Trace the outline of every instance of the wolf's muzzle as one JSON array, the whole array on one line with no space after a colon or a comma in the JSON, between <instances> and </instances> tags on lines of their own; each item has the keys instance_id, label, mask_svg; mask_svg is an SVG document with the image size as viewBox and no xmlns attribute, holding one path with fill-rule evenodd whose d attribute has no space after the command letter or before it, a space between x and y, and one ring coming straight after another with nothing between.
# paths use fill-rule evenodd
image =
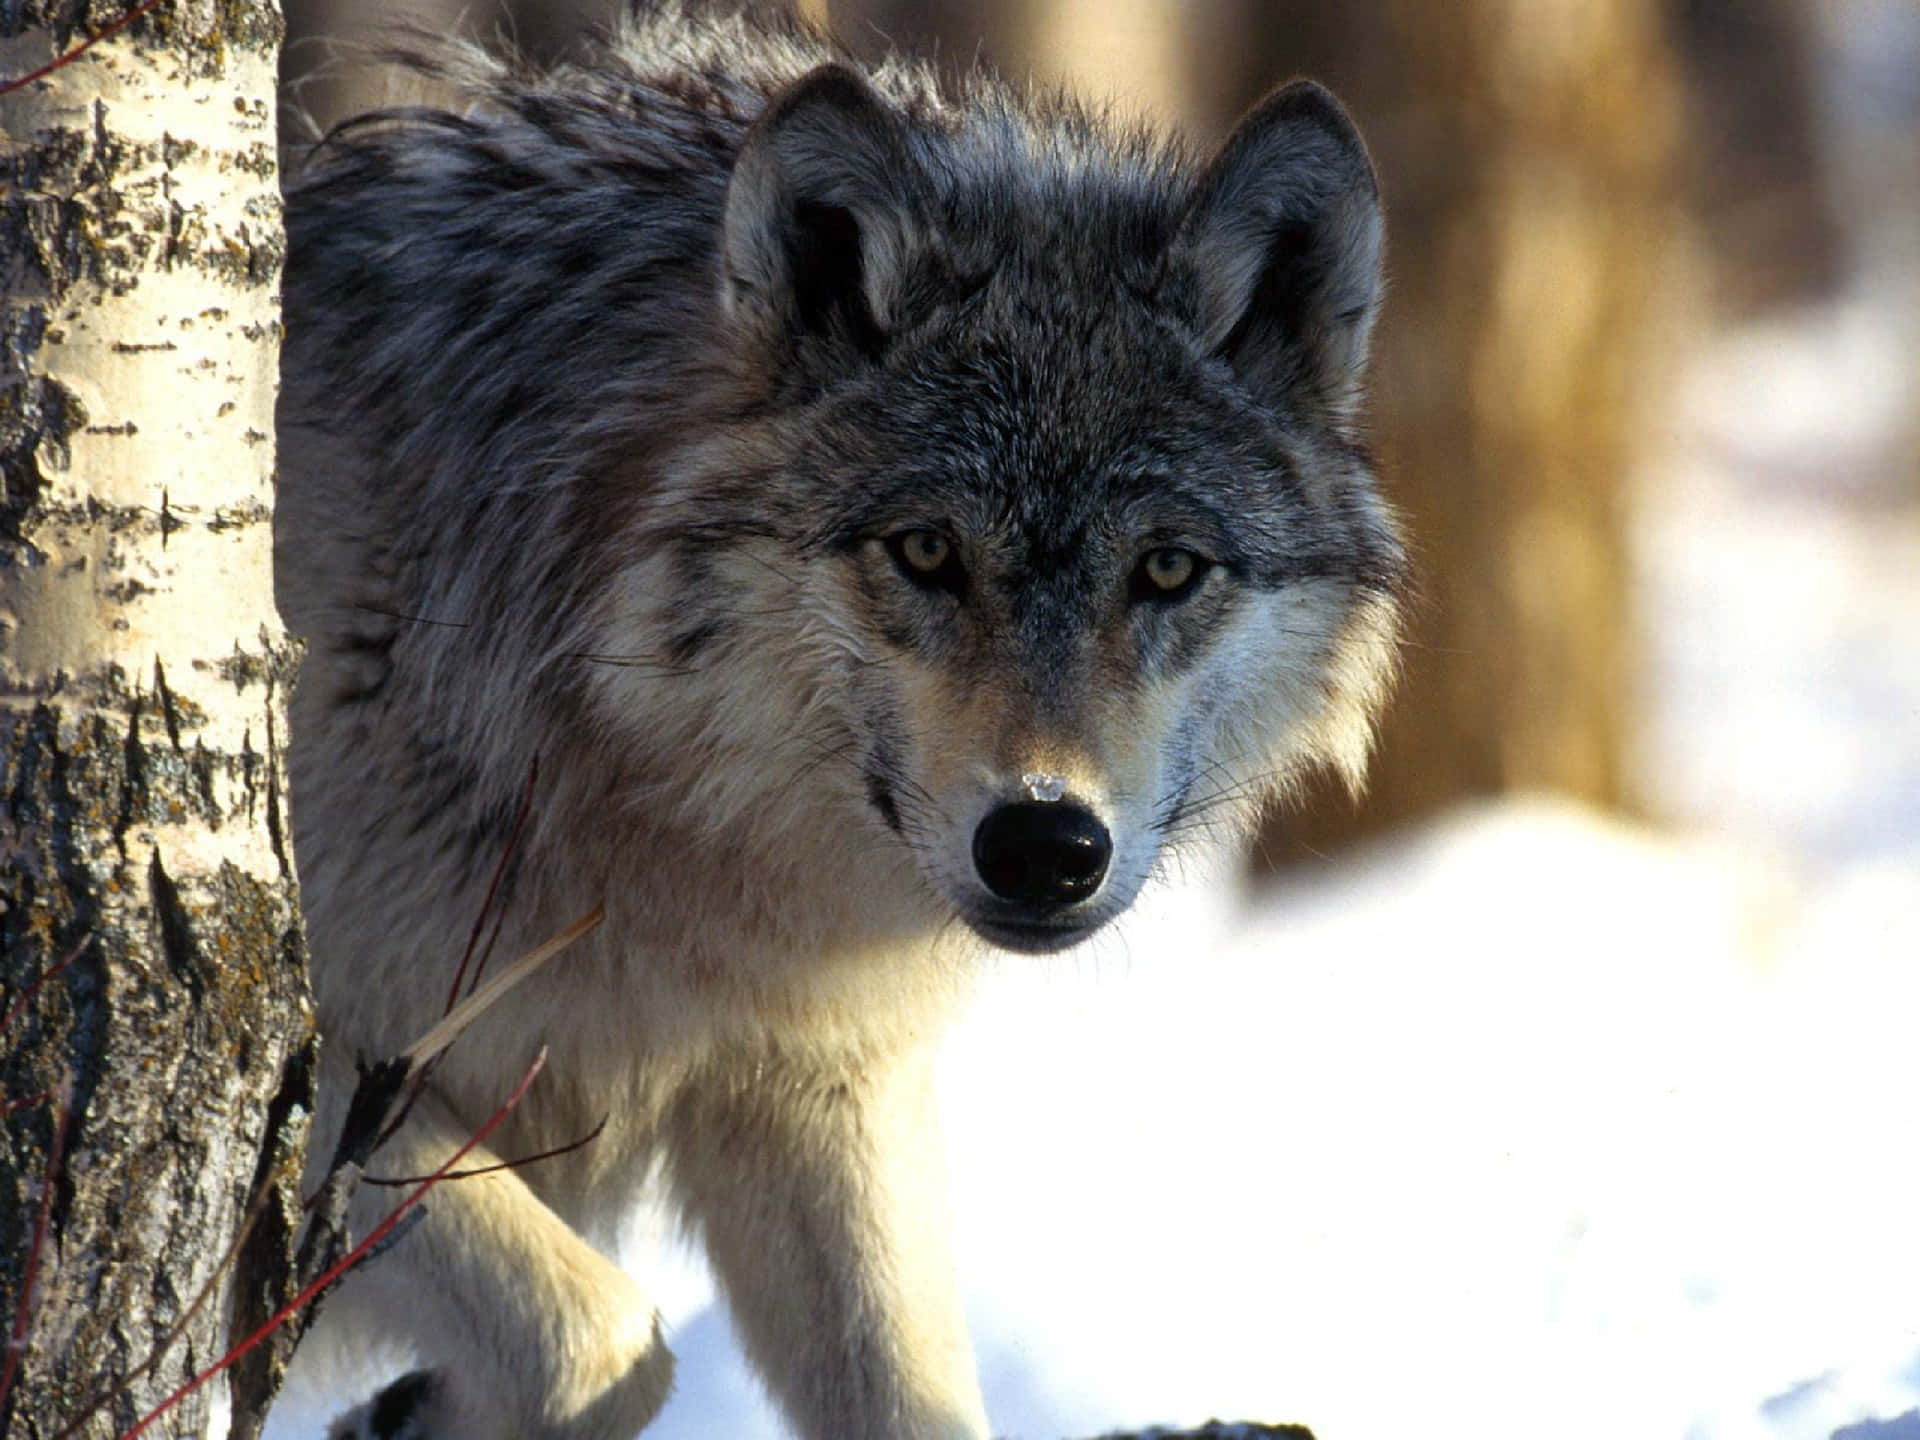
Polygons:
<instances>
[{"instance_id":1,"label":"wolf's muzzle","mask_svg":"<svg viewBox=\"0 0 1920 1440\"><path fill-rule=\"evenodd\" d=\"M972 849L977 874L990 892L1000 900L1035 910L1063 908L1089 898L1099 889L1112 855L1109 831L1091 811L1069 804L1021 801L1005 804L988 813L975 832Z\"/></svg>"}]
</instances>

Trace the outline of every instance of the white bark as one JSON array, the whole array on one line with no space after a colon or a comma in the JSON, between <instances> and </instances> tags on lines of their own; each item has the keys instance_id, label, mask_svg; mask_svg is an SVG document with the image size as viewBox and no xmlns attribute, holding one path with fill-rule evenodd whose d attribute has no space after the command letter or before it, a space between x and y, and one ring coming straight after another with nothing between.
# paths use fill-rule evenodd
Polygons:
<instances>
[{"instance_id":1,"label":"white bark","mask_svg":"<svg viewBox=\"0 0 1920 1440\"><path fill-rule=\"evenodd\" d=\"M40 993L0 1043L0 1078L11 1101L70 1084L75 1100L10 1407L9 1436L54 1435L104 1392L111 1398L84 1434L116 1435L225 1346L229 1303L219 1273L255 1193L272 1192L243 1269L243 1311L264 1303L289 1239L310 1026L285 826L280 748L293 653L271 606L271 503L281 241L273 115L279 16L270 6L174 2L45 79L0 99L0 295L0 746L7 768L0 841L0 999L7 1004L56 957L87 938L79 960ZM48 1101L8 1113L0 1181L0 1292L9 1326L24 1277L59 1107ZM76 5L25 5L23 32L0 40L0 78L25 73L81 42ZM205 1289L213 1296L148 1374L131 1377ZM205 1401L194 1400L153 1433L201 1435Z\"/></svg>"}]
</instances>

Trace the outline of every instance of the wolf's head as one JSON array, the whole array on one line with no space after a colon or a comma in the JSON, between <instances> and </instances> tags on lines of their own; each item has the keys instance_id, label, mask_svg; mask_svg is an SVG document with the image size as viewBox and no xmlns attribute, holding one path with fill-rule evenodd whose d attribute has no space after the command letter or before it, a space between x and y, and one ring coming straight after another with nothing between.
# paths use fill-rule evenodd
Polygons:
<instances>
[{"instance_id":1,"label":"wolf's head","mask_svg":"<svg viewBox=\"0 0 1920 1440\"><path fill-rule=\"evenodd\" d=\"M672 457L632 523L648 533L608 615L603 647L660 654L687 678L666 696L611 671L602 681L611 710L696 763L681 799L710 823L747 819L843 852L905 848L941 906L1002 947L1043 952L1078 942L1126 908L1169 848L1197 830L1239 832L1307 767L1329 766L1358 784L1390 665L1404 557L1355 427L1369 337L1380 295L1381 214L1367 153L1337 101L1310 82L1283 87L1255 109L1208 165L1197 170L1069 112L1038 114L992 93L947 108L899 105L848 68L825 66L778 95L748 132L731 170L713 275L715 361L733 413Z\"/></svg>"}]
</instances>

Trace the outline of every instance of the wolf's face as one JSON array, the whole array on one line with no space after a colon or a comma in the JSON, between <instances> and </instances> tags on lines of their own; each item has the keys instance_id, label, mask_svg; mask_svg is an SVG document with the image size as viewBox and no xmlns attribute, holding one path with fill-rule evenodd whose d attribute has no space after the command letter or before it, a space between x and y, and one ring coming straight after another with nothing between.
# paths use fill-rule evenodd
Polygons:
<instances>
[{"instance_id":1,"label":"wolf's face","mask_svg":"<svg viewBox=\"0 0 1920 1440\"><path fill-rule=\"evenodd\" d=\"M984 937L1012 949L1051 950L1081 939L1128 906L1168 844L1198 828L1236 828L1300 764L1362 737L1325 732L1366 722L1331 680L1338 651L1369 643L1356 608L1386 534L1377 510L1344 508L1350 490L1366 483L1357 457L1322 438L1288 436L1151 304L1109 280L1104 294L1007 269L995 276L948 331L905 343L904 372L851 386L813 420L812 540L790 563L820 566L818 623L848 637L852 663L836 682L871 814L908 845L939 894ZM1049 291L1095 307L1099 317L1016 313L1016 303Z\"/></svg>"},{"instance_id":2,"label":"wolf's face","mask_svg":"<svg viewBox=\"0 0 1920 1440\"><path fill-rule=\"evenodd\" d=\"M871 841L908 850L943 907L999 946L1041 952L1074 944L1127 908L1169 847L1196 829L1240 830L1307 765L1330 764L1356 780L1389 662L1400 549L1350 425L1377 287L1378 213L1365 153L1330 97L1298 86L1256 111L1196 186L1147 167L1118 173L1020 165L1010 180L954 137L920 135L845 72L830 72L763 118L738 162L729 196L723 297L733 366L757 397L743 421L681 462L661 540L689 558L632 585L647 629L667 628L676 660L730 656L729 680L754 692L710 700L730 717L701 730L701 745L753 724L779 761L781 806L834 845L828 814L851 807ZM764 790L736 786L735 808L766 804ZM946 146L942 183L921 150ZM698 570L699 584L657 582Z\"/></svg>"}]
</instances>

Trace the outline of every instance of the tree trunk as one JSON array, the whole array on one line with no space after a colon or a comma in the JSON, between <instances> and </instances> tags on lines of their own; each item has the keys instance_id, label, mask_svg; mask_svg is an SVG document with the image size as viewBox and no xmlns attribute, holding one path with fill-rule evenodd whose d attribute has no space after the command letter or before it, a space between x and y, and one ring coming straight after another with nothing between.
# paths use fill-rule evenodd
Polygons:
<instances>
[{"instance_id":1,"label":"tree trunk","mask_svg":"<svg viewBox=\"0 0 1920 1440\"><path fill-rule=\"evenodd\" d=\"M1358 812L1336 799L1276 820L1264 851L1280 863L1465 798L1546 788L1604 805L1621 804L1631 661L1624 497L1639 399L1646 395L1658 285L1678 227L1674 160L1683 120L1661 0L1578 6L1526 0L1386 0L1362 8L1333 0L1240 0L1248 43L1230 56L1247 80L1214 89L1232 104L1249 98L1279 73L1318 72L1353 108L1381 173L1388 214L1390 290L1377 341L1374 418L1390 496L1409 518L1422 594L1366 801Z\"/></svg>"},{"instance_id":2,"label":"tree trunk","mask_svg":"<svg viewBox=\"0 0 1920 1440\"><path fill-rule=\"evenodd\" d=\"M1823 153L1814 37L1815 19L1807 0L1667 0L1681 62L1685 68L1690 137L1682 165L1695 224L1709 242L1718 307L1736 316L1831 296L1842 282L1843 237Z\"/></svg>"},{"instance_id":3,"label":"tree trunk","mask_svg":"<svg viewBox=\"0 0 1920 1440\"><path fill-rule=\"evenodd\" d=\"M71 63L0 98L7 150L0 162L0 329L0 749L6 768L0 854L0 1072L6 1108L0 1180L0 1322L18 1336L0 1426L9 1440L45 1440L98 1407L77 1434L117 1436L225 1350L230 1329L253 1322L278 1296L289 1268L313 1037L284 808L283 703L296 657L272 609L270 531L280 263L274 78L281 23L271 0L172 0ZM25 75L121 17L123 4L19 0L0 6L0 79ZM235 1379L236 1433L246 1434L276 1382L272 1360L255 1358ZM205 1435L206 1388L147 1433Z\"/></svg>"}]
</instances>

